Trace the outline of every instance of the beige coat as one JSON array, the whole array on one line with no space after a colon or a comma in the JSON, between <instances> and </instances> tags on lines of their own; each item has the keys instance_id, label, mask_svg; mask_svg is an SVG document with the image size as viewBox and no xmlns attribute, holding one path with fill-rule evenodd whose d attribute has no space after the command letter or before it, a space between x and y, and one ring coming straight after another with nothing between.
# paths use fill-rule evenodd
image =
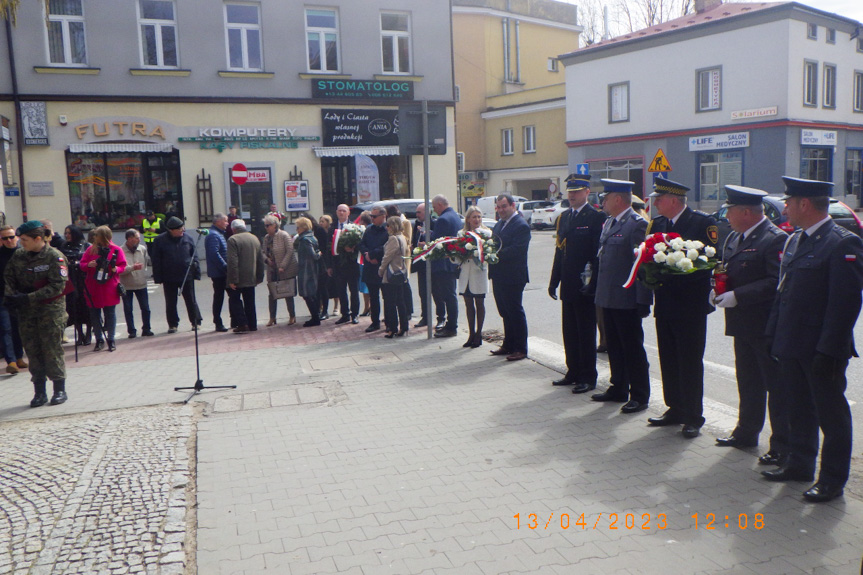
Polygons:
<instances>
[{"instance_id":1,"label":"beige coat","mask_svg":"<svg viewBox=\"0 0 863 575\"><path fill-rule=\"evenodd\" d=\"M298 275L298 260L293 245L293 240L290 234L283 230L279 230L272 236L268 234L264 236L264 254L267 265L267 281L279 281L293 278ZM277 271L279 269L285 270L279 274ZM277 277L273 273L278 273Z\"/></svg>"},{"instance_id":2,"label":"beige coat","mask_svg":"<svg viewBox=\"0 0 863 575\"><path fill-rule=\"evenodd\" d=\"M406 275L410 273L408 261L405 257L409 255L409 250L408 243L403 235L391 235L388 239L384 247L384 255L382 259L378 273L382 278L383 283L387 283L386 271L391 266L393 271L401 269L405 270Z\"/></svg>"},{"instance_id":3,"label":"beige coat","mask_svg":"<svg viewBox=\"0 0 863 575\"><path fill-rule=\"evenodd\" d=\"M256 236L249 232L235 231L227 242L227 285L235 285L239 288L246 288L253 287L262 282L264 278L264 262L260 242Z\"/></svg>"},{"instance_id":4,"label":"beige coat","mask_svg":"<svg viewBox=\"0 0 863 575\"><path fill-rule=\"evenodd\" d=\"M133 254L124 241L121 248L126 258L127 264L125 270L119 274L119 281L125 286L127 290L137 290L147 288L147 279L148 273L147 268L150 262L147 250L143 242L138 247ZM140 262L144 266L139 270L134 270L133 265Z\"/></svg>"}]
</instances>

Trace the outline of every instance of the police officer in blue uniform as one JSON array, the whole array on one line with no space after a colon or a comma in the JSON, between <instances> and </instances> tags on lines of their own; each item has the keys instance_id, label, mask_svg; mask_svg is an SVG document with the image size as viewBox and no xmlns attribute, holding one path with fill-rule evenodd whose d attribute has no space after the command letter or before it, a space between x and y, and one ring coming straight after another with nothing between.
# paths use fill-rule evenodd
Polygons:
<instances>
[{"instance_id":1,"label":"police officer in blue uniform","mask_svg":"<svg viewBox=\"0 0 863 575\"><path fill-rule=\"evenodd\" d=\"M852 418L845 392L847 382L845 373L849 358L856 355L853 339L853 329L861 309L861 291L863 287L863 240L838 225L827 215L833 183L783 177L786 187L786 213L791 224L799 228L786 243L782 258L777 291L768 324L768 336L772 338L772 354L779 358L782 380L789 394L791 427L788 459L780 468L761 473L770 481L812 481L819 448L819 427L823 436L820 471L817 482L802 495L810 502L825 502L841 496L849 475L852 446Z\"/></svg>"},{"instance_id":2,"label":"police officer in blue uniform","mask_svg":"<svg viewBox=\"0 0 863 575\"><path fill-rule=\"evenodd\" d=\"M662 285L656 290L654 311L664 399L668 409L662 416L649 418L648 423L653 426L683 425L682 436L688 439L697 437L703 424L703 358L706 342L707 317L714 309L709 300L711 271L700 270L689 274L664 277ZM654 181L653 211L660 215L653 219L648 233L677 233L684 239L700 241L707 246L716 246L718 239L718 230L715 220L705 213L693 210L685 204L689 188L679 183L658 177Z\"/></svg>"}]
</instances>

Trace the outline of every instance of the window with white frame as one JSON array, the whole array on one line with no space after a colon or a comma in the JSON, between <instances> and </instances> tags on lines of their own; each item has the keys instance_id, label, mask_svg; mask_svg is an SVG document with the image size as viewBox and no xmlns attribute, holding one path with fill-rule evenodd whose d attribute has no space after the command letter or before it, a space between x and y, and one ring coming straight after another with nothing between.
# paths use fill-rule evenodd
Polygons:
<instances>
[{"instance_id":1,"label":"window with white frame","mask_svg":"<svg viewBox=\"0 0 863 575\"><path fill-rule=\"evenodd\" d=\"M339 46L338 13L333 9L311 8L305 10L306 22L308 68L309 72L338 72L340 67L339 60Z\"/></svg>"},{"instance_id":2,"label":"window with white frame","mask_svg":"<svg viewBox=\"0 0 863 575\"><path fill-rule=\"evenodd\" d=\"M808 23L807 26L807 38L815 40L816 38L817 40L817 31L818 29L817 24L812 23Z\"/></svg>"},{"instance_id":3,"label":"window with white frame","mask_svg":"<svg viewBox=\"0 0 863 575\"><path fill-rule=\"evenodd\" d=\"M835 44L836 42L836 29L830 28L829 27L826 31L826 42L831 44Z\"/></svg>"},{"instance_id":4,"label":"window with white frame","mask_svg":"<svg viewBox=\"0 0 863 575\"><path fill-rule=\"evenodd\" d=\"M818 86L818 62L808 61L808 60L804 62L804 72L803 76L804 86L804 92L803 105L812 107L817 106Z\"/></svg>"},{"instance_id":5,"label":"window with white frame","mask_svg":"<svg viewBox=\"0 0 863 575\"><path fill-rule=\"evenodd\" d=\"M721 110L722 104L722 70L720 66L714 68L698 70L697 74L698 112Z\"/></svg>"},{"instance_id":6,"label":"window with white frame","mask_svg":"<svg viewBox=\"0 0 863 575\"><path fill-rule=\"evenodd\" d=\"M823 92L823 100L822 107L827 108L836 108L836 83L837 73L836 66L825 64L823 70L824 75Z\"/></svg>"},{"instance_id":7,"label":"window with white frame","mask_svg":"<svg viewBox=\"0 0 863 575\"><path fill-rule=\"evenodd\" d=\"M857 52L863 52L863 36L861 36L857 38Z\"/></svg>"},{"instance_id":8,"label":"window with white frame","mask_svg":"<svg viewBox=\"0 0 863 575\"><path fill-rule=\"evenodd\" d=\"M139 0L139 26L141 39L142 57L142 64L146 67L167 67L174 68L178 66L177 30L175 6L173 0Z\"/></svg>"},{"instance_id":9,"label":"window with white frame","mask_svg":"<svg viewBox=\"0 0 863 575\"><path fill-rule=\"evenodd\" d=\"M863 72L859 71L855 71L854 76L853 99L853 112L863 112Z\"/></svg>"},{"instance_id":10,"label":"window with white frame","mask_svg":"<svg viewBox=\"0 0 863 575\"><path fill-rule=\"evenodd\" d=\"M629 122L629 81L623 83L608 85L608 113L609 123Z\"/></svg>"},{"instance_id":11,"label":"window with white frame","mask_svg":"<svg viewBox=\"0 0 863 575\"><path fill-rule=\"evenodd\" d=\"M536 130L535 126L531 125L529 126L523 126L523 153L536 153Z\"/></svg>"},{"instance_id":12,"label":"window with white frame","mask_svg":"<svg viewBox=\"0 0 863 575\"><path fill-rule=\"evenodd\" d=\"M853 195L860 198L863 193L863 150L859 149L848 149L846 152L846 171L845 175L846 187L846 195Z\"/></svg>"},{"instance_id":13,"label":"window with white frame","mask_svg":"<svg viewBox=\"0 0 863 575\"><path fill-rule=\"evenodd\" d=\"M258 71L263 69L262 60L260 12L258 4L238 3L226 3L225 8L226 28L228 55L228 69Z\"/></svg>"},{"instance_id":14,"label":"window with white frame","mask_svg":"<svg viewBox=\"0 0 863 575\"><path fill-rule=\"evenodd\" d=\"M514 155L513 140L513 128L508 128L501 131L502 145L502 155Z\"/></svg>"},{"instance_id":15,"label":"window with white frame","mask_svg":"<svg viewBox=\"0 0 863 575\"><path fill-rule=\"evenodd\" d=\"M381 43L382 69L384 73L407 74L411 73L411 48L410 43L411 25L409 13L385 12L380 14L381 32Z\"/></svg>"},{"instance_id":16,"label":"window with white frame","mask_svg":"<svg viewBox=\"0 0 863 575\"><path fill-rule=\"evenodd\" d=\"M557 58L549 57L547 61L547 70L551 72L558 72L559 70L558 60Z\"/></svg>"},{"instance_id":17,"label":"window with white frame","mask_svg":"<svg viewBox=\"0 0 863 575\"><path fill-rule=\"evenodd\" d=\"M47 28L49 59L51 64L56 64L74 66L86 66L86 50L85 29L82 0L50 0L47 4L48 11Z\"/></svg>"}]
</instances>

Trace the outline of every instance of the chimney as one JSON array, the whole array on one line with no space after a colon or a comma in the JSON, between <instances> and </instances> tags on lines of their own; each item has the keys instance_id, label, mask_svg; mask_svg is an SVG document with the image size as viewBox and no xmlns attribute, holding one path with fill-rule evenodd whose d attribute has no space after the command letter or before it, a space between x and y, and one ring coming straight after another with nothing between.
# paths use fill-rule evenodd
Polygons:
<instances>
[{"instance_id":1,"label":"chimney","mask_svg":"<svg viewBox=\"0 0 863 575\"><path fill-rule=\"evenodd\" d=\"M712 9L722 4L722 0L695 0L695 13L699 14Z\"/></svg>"},{"instance_id":2,"label":"chimney","mask_svg":"<svg viewBox=\"0 0 863 575\"><path fill-rule=\"evenodd\" d=\"M610 32L609 17L609 10L607 5L603 7L603 31L602 40L605 41L611 38Z\"/></svg>"}]
</instances>

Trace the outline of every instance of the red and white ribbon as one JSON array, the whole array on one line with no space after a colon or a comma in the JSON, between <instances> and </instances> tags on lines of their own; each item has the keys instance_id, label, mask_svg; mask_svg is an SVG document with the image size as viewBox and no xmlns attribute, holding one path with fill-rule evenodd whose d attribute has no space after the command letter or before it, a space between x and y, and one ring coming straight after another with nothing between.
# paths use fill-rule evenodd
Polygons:
<instances>
[{"instance_id":1,"label":"red and white ribbon","mask_svg":"<svg viewBox=\"0 0 863 575\"><path fill-rule=\"evenodd\" d=\"M482 239L476 232L468 232L475 240L477 248L477 255L480 262L483 263L485 262L485 255L483 250L483 246Z\"/></svg>"},{"instance_id":2,"label":"red and white ribbon","mask_svg":"<svg viewBox=\"0 0 863 575\"><path fill-rule=\"evenodd\" d=\"M441 246L452 242L457 241L458 237L449 237L443 238L432 243L427 245L423 250L412 259L412 263L425 260L430 253L438 246Z\"/></svg>"},{"instance_id":3,"label":"red and white ribbon","mask_svg":"<svg viewBox=\"0 0 863 575\"><path fill-rule=\"evenodd\" d=\"M333 256L338 256L338 240L343 230L336 228L334 232L331 251Z\"/></svg>"},{"instance_id":4,"label":"red and white ribbon","mask_svg":"<svg viewBox=\"0 0 863 575\"><path fill-rule=\"evenodd\" d=\"M639 270L646 247L643 242L635 251L635 260L630 273L626 281L623 286L625 288L630 288L634 283L636 279L638 270Z\"/></svg>"}]
</instances>

